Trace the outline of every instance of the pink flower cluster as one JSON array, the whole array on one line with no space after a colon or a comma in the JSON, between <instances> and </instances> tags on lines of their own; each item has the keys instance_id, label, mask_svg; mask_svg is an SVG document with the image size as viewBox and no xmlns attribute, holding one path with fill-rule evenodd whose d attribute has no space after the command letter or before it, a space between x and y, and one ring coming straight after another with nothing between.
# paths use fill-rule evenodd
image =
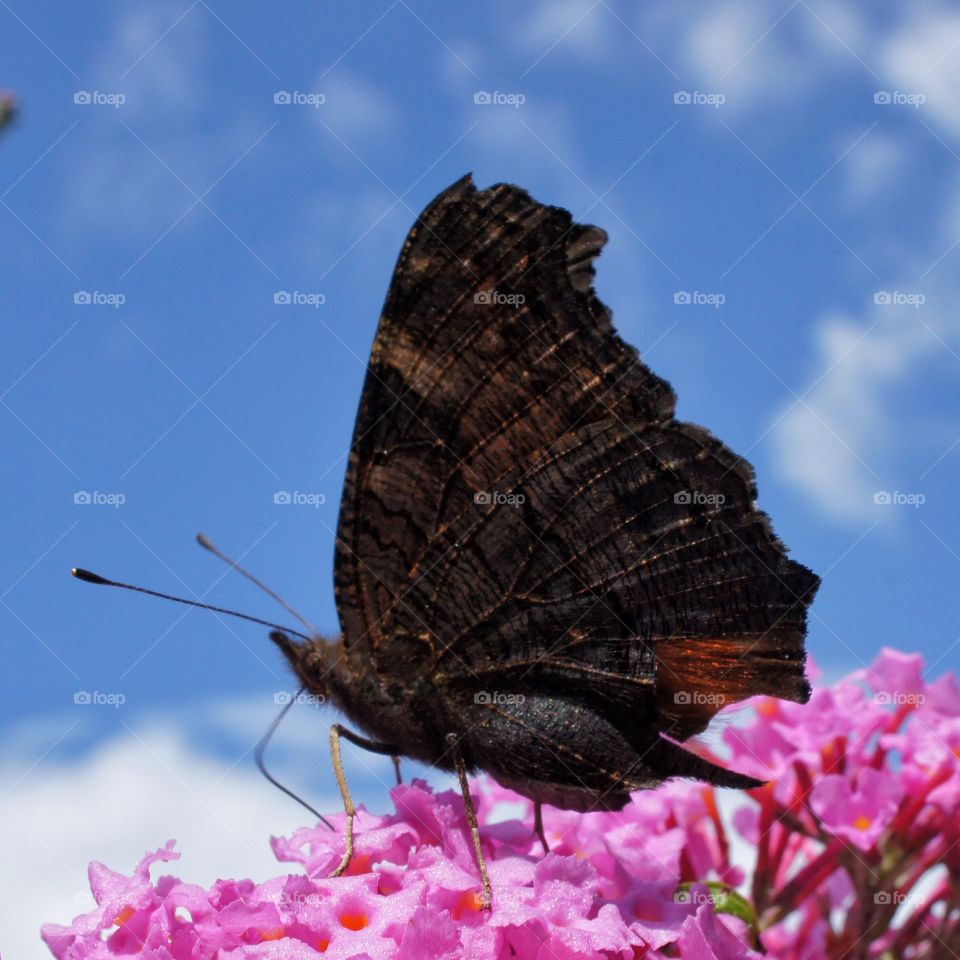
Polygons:
<instances>
[{"instance_id":1,"label":"pink flower cluster","mask_svg":"<svg viewBox=\"0 0 960 960\"><path fill-rule=\"evenodd\" d=\"M544 826L553 851L545 856L532 835L532 819L490 822L495 807L524 800L489 781L479 782L478 812L493 888L493 910L481 911L478 874L461 798L455 791L434 794L422 781L393 788L394 814L357 816L356 854L346 876L326 879L343 854L343 815L331 817L339 832L315 826L272 841L277 859L298 865L297 872L261 882L221 880L208 890L167 875L152 881L151 865L178 858L172 843L143 859L129 878L94 862L89 877L98 908L65 926L46 924L42 936L58 960L93 960L131 956L163 960L207 958L354 958L358 960L486 958L545 960L620 958L731 960L766 956L783 960L952 957L960 944L960 759L960 689L953 674L925 684L921 658L884 650L872 667L815 693L807 706L757 698L750 722L723 734L733 754L723 762L771 782L749 793L718 792L697 783L673 783L638 794L622 812L581 814L546 809Z\"/></svg>"}]
</instances>

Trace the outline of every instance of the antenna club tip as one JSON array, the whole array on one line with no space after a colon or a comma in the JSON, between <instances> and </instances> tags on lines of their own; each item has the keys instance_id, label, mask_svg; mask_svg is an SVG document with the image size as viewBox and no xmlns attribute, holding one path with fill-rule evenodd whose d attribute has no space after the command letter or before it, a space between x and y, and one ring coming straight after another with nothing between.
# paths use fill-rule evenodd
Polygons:
<instances>
[{"instance_id":1,"label":"antenna club tip","mask_svg":"<svg viewBox=\"0 0 960 960\"><path fill-rule=\"evenodd\" d=\"M109 585L110 581L96 574L82 568L74 567L71 571L72 576L82 581L102 585Z\"/></svg>"},{"instance_id":2,"label":"antenna club tip","mask_svg":"<svg viewBox=\"0 0 960 960\"><path fill-rule=\"evenodd\" d=\"M201 547L211 551L215 551L214 545L204 532L199 532L196 536L196 540Z\"/></svg>"}]
</instances>

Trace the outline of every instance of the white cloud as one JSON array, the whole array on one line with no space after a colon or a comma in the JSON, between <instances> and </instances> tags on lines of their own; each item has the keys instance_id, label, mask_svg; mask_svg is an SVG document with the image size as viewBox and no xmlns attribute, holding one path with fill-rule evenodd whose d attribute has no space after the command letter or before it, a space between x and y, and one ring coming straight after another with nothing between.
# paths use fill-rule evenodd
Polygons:
<instances>
[{"instance_id":1,"label":"white cloud","mask_svg":"<svg viewBox=\"0 0 960 960\"><path fill-rule=\"evenodd\" d=\"M842 201L852 208L862 208L866 205L885 200L884 195L896 188L898 180L905 176L910 158L910 145L908 140L877 128L858 142L855 148L846 153L839 172L843 176ZM844 145L838 145L836 153L839 157L857 137L852 134Z\"/></svg>"},{"instance_id":2,"label":"white cloud","mask_svg":"<svg viewBox=\"0 0 960 960\"><path fill-rule=\"evenodd\" d=\"M326 101L315 111L317 119L326 123L353 147L354 141L388 134L399 125L401 118L397 105L382 91L366 80L342 69L339 69L328 78L320 80L314 85L316 90L323 93Z\"/></svg>"},{"instance_id":3,"label":"white cloud","mask_svg":"<svg viewBox=\"0 0 960 960\"><path fill-rule=\"evenodd\" d=\"M5 797L0 808L0 855L6 867L0 876L0 892L7 916L1 949L8 956L41 956L46 952L38 937L42 922L68 923L75 915L93 909L86 877L86 863L96 859L121 872L129 873L142 854L174 837L184 858L164 870L207 885L220 876L252 876L262 878L279 872L268 846L270 831L283 833L304 820L249 768L228 770L226 763L192 753L180 736L169 730L155 729L141 735L141 742L131 738L108 741L82 762L46 764L32 771ZM2 779L13 781L18 772L7 768Z\"/></svg>"},{"instance_id":4,"label":"white cloud","mask_svg":"<svg viewBox=\"0 0 960 960\"><path fill-rule=\"evenodd\" d=\"M191 109L198 99L199 89L196 65L204 50L200 29L200 18L189 15L179 20L182 10L162 4L147 8L125 9L116 22L113 30L93 71L94 83L101 89L122 91L127 97L125 113L137 116Z\"/></svg>"},{"instance_id":5,"label":"white cloud","mask_svg":"<svg viewBox=\"0 0 960 960\"><path fill-rule=\"evenodd\" d=\"M541 0L520 22L512 24L509 31L519 49L525 53L546 60L554 51L566 56L572 51L593 61L602 60L609 55L616 22L607 10L595 0Z\"/></svg>"},{"instance_id":6,"label":"white cloud","mask_svg":"<svg viewBox=\"0 0 960 960\"><path fill-rule=\"evenodd\" d=\"M909 19L880 41L881 63L893 86L905 93L923 93L927 99L922 109L924 115L929 115L953 134L960 132L960 105L957 100L956 92L960 83L960 59L957 55L957 48L960 43L960 16L955 9L928 5L911 9Z\"/></svg>"},{"instance_id":7,"label":"white cloud","mask_svg":"<svg viewBox=\"0 0 960 960\"><path fill-rule=\"evenodd\" d=\"M854 246L875 250L877 263L891 262L876 288L924 293L927 303L920 314L905 308L868 305L856 315L827 311L814 324L817 356L810 376L814 384L801 403L789 403L772 433L776 469L782 477L832 517L849 521L892 520L896 512L876 508L874 492L902 488L891 476L916 484L922 465L913 476L903 474L906 461L931 463L953 437L938 446L903 422L904 391L930 373L939 362L953 363L940 340L955 344L960 334L955 309L960 287L945 264L927 274L928 267L956 241L960 219L960 189L949 189L921 239L904 248L907 235L870 232L870 204L890 205L889 193L916 159L916 136L931 140L919 125L911 136L881 125L845 156L835 176L843 178L839 203L860 217L865 235ZM643 9L640 32L682 74L682 84L727 95L724 111L758 107L780 109L812 93L825 97L848 75L864 85L864 103L870 105L869 88L924 93L928 102L914 114L912 107L876 107L878 121L914 116L953 135L960 131L960 112L954 92L960 84L960 15L943 4L928 5L903 20L868 18L848 6L822 2L775 10L752 0L733 9L725 2ZM784 138L782 123L755 125L746 139ZM927 460L920 444L929 443Z\"/></svg>"},{"instance_id":8,"label":"white cloud","mask_svg":"<svg viewBox=\"0 0 960 960\"><path fill-rule=\"evenodd\" d=\"M768 5L751 4L733 7L727 4L718 4L691 18L682 49L688 66L692 68L710 92L722 92L727 96L729 105L735 108L743 102L755 99L780 99L789 90L799 94L808 81L811 71L798 60L797 52L783 41L783 26L769 28L776 17Z\"/></svg>"},{"instance_id":9,"label":"white cloud","mask_svg":"<svg viewBox=\"0 0 960 960\"><path fill-rule=\"evenodd\" d=\"M191 123L203 95L195 68L202 51L198 17L188 15L169 35L158 41L176 17L162 8L123 11L117 19L88 78L79 85L85 90L120 94L126 99L120 107L75 106L79 128L73 132L75 159L67 185L65 230L74 233L80 220L84 229L93 224L132 231L155 230L189 205L190 195L136 137L123 128L125 123L182 176L189 178L188 159L196 159L196 144L182 144L182 129ZM158 123L162 125L166 142L156 142ZM170 151L170 135L185 149ZM199 183L191 186L200 192L204 187Z\"/></svg>"},{"instance_id":10,"label":"white cloud","mask_svg":"<svg viewBox=\"0 0 960 960\"><path fill-rule=\"evenodd\" d=\"M800 489L830 515L850 521L893 516L890 511L878 512L872 494L890 487L884 471L888 452L887 443L893 412L890 408L892 387L909 375L919 359L928 353L932 342L928 332L901 308L877 306L866 321L838 315L825 316L817 326L818 369L821 379L804 398L804 402L791 404L774 431L775 468L784 481Z\"/></svg>"},{"instance_id":11,"label":"white cloud","mask_svg":"<svg viewBox=\"0 0 960 960\"><path fill-rule=\"evenodd\" d=\"M175 716L155 717L143 723L130 722L136 732L102 741L76 758L34 761L71 723L55 716L39 723L49 738L4 736L7 751L0 760L0 894L6 919L0 934L0 952L7 957L47 957L38 933L43 922L69 923L75 915L92 910L86 866L93 859L128 874L143 854L175 838L182 859L163 866L155 875L172 874L206 886L221 877L265 879L297 868L276 862L269 845L269 836L289 833L312 818L268 783L256 771L249 748L277 709L262 701L221 700L182 709ZM279 729L277 746L267 757L274 774L325 812L342 809L326 750L330 714L300 706ZM391 808L387 788L393 783L391 761L347 747L345 762L355 799L379 811ZM217 742L217 752L204 752L196 747L199 733ZM405 778L423 771L405 762ZM450 786L450 779L436 773L433 781ZM314 774L305 788L306 770ZM224 739L237 749L226 749Z\"/></svg>"},{"instance_id":12,"label":"white cloud","mask_svg":"<svg viewBox=\"0 0 960 960\"><path fill-rule=\"evenodd\" d=\"M721 1L708 4L679 3L661 7L646 5L639 14L638 33L677 75L678 88L725 94L724 113L755 106L781 106L785 98L795 101L823 80L823 67L849 55L830 33L817 22L813 27L812 15L801 6L785 12L757 0L735 5Z\"/></svg>"},{"instance_id":13,"label":"white cloud","mask_svg":"<svg viewBox=\"0 0 960 960\"><path fill-rule=\"evenodd\" d=\"M194 194L200 195L263 134L269 123L257 124L258 111L224 111L211 101L212 89L203 71L210 55L212 31L222 29L198 7L185 14L181 7L164 4L148 8L122 9L103 42L97 60L78 84L78 90L122 95L125 99L120 107L75 105L78 127L69 134L74 160L65 184L63 231L69 238L84 234L90 227L154 238L194 203ZM197 206L175 229L190 229L191 220L210 215ZM263 69L251 60L253 70Z\"/></svg>"},{"instance_id":14,"label":"white cloud","mask_svg":"<svg viewBox=\"0 0 960 960\"><path fill-rule=\"evenodd\" d=\"M465 113L465 125L478 121L464 142L474 160L473 170L478 187L483 188L495 182L514 182L529 186L549 176L550 182L580 190L579 177L590 181L569 110L563 104L532 97L518 107L502 105L475 105L471 99ZM599 193L603 184L589 184Z\"/></svg>"}]
</instances>

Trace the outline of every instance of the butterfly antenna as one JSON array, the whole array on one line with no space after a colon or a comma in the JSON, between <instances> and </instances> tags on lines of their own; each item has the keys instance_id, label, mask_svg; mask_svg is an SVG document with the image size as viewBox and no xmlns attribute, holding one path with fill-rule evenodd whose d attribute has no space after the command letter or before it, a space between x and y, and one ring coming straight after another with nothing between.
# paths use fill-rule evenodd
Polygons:
<instances>
[{"instance_id":1,"label":"butterfly antenna","mask_svg":"<svg viewBox=\"0 0 960 960\"><path fill-rule=\"evenodd\" d=\"M294 697L284 706L279 714L272 722L267 730L258 742L255 751L256 765L265 778L272 784L315 816L330 829L334 831L337 830L329 821L312 806L291 790L274 778L267 769L264 762L264 752L275 731L293 705L305 691L305 687L301 686Z\"/></svg>"},{"instance_id":2,"label":"butterfly antenna","mask_svg":"<svg viewBox=\"0 0 960 960\"><path fill-rule=\"evenodd\" d=\"M309 642L312 638L298 631L255 617L225 608L156 591L146 588L111 580L81 568L72 568L71 572L73 576L82 581L93 584L111 586L138 592L194 607L224 614L290 633Z\"/></svg>"},{"instance_id":3,"label":"butterfly antenna","mask_svg":"<svg viewBox=\"0 0 960 960\"><path fill-rule=\"evenodd\" d=\"M276 593L257 578L220 550L202 531L196 538L200 546L212 553L241 574L266 593L283 607L289 613L305 626L314 637L320 634L315 627Z\"/></svg>"}]
</instances>

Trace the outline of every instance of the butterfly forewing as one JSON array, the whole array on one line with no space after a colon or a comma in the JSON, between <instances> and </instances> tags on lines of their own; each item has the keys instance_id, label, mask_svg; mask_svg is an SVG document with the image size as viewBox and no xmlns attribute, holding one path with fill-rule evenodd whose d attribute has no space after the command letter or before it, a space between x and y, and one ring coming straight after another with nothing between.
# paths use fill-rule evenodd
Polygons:
<instances>
[{"instance_id":1,"label":"butterfly forewing","mask_svg":"<svg viewBox=\"0 0 960 960\"><path fill-rule=\"evenodd\" d=\"M341 511L337 556L337 585L347 641L377 644L394 599L407 587L429 543L454 514L472 506L475 493L495 492L517 465L582 421L601 417L612 407L621 415L653 420L671 415L674 401L670 387L639 363L636 352L612 332L608 311L585 285L603 233L574 225L568 212L535 203L523 190L503 185L479 193L467 177L447 190L421 215L401 253L375 341L357 421Z\"/></svg>"},{"instance_id":2,"label":"butterfly forewing","mask_svg":"<svg viewBox=\"0 0 960 960\"><path fill-rule=\"evenodd\" d=\"M374 344L349 462L338 534L336 565L337 598L347 649L399 681L432 678L453 717L465 703L478 766L512 731L562 724L551 736L558 742L583 708L597 718L613 758L621 735L637 752L659 750L658 730L682 740L702 729L720 706L761 692L804 701L803 649L806 609L819 580L791 559L756 506L752 468L703 429L673 420L674 394L613 331L609 314L590 286L603 231L575 224L567 211L538 204L517 187L501 185L479 192L468 177L448 189L421 215L401 253ZM518 714L477 696L494 691L540 698L547 707Z\"/></svg>"}]
</instances>

